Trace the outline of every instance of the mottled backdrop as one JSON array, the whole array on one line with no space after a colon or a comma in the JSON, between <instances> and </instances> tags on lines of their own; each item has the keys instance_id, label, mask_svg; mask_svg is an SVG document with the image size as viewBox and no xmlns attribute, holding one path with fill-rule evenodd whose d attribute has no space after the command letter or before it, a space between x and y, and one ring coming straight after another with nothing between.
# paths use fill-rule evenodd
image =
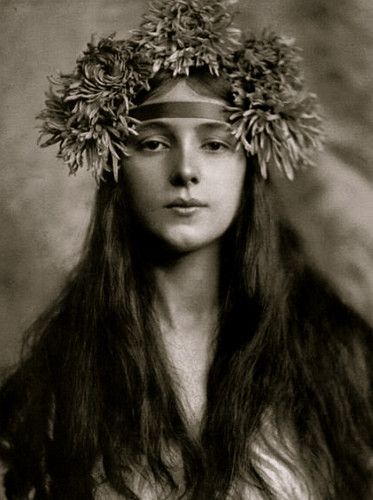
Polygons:
<instances>
[{"instance_id":1,"label":"mottled backdrop","mask_svg":"<svg viewBox=\"0 0 373 500\"><path fill-rule=\"evenodd\" d=\"M78 54L83 50L92 33L107 35L115 32L121 37L134 25L147 6L143 0L0 0L0 62L1 66L0 121L1 172L0 193L0 367L16 361L19 351L22 332L56 294L67 272L77 260L96 186L88 173L82 171L75 177L69 177L63 164L55 158L56 148L41 150L36 145L38 133L34 117L42 107L47 84L46 77L57 70L70 71ZM268 25L281 32L295 36L304 50L309 86L318 92L324 105L328 131L335 151L354 169L358 169L373 184L373 150L369 140L373 135L373 67L373 3L369 0L241 0L237 5L240 24L256 30Z\"/></svg>"}]
</instances>

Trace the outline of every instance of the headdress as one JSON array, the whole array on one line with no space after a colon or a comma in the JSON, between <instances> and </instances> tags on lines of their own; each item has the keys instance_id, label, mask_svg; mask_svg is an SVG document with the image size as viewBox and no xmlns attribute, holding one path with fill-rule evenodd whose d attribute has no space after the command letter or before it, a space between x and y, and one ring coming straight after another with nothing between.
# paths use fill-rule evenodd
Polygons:
<instances>
[{"instance_id":1,"label":"headdress","mask_svg":"<svg viewBox=\"0 0 373 500\"><path fill-rule=\"evenodd\" d=\"M292 180L295 170L311 164L314 150L320 147L322 134L316 96L306 91L300 65L301 57L290 39L265 30L260 36L244 34L232 24L232 16L227 9L227 0L153 0L138 29L133 31L128 39L116 40L114 35L91 42L77 61L77 65L73 72L49 78L53 86L47 95L46 107L37 118L42 118L41 137L50 136L41 146L59 143L58 156L65 161L73 174L84 165L91 169L98 183L110 170L117 180L120 160L126 153L126 143L130 134L135 134L138 121L131 113L135 107L135 100L140 91L150 89L152 78L160 71L169 71L172 76L187 76L195 68L204 68L217 77L225 77L230 84L232 96L229 120L232 126L232 132L242 143L248 155L256 155L262 176L266 177L269 164L274 164Z\"/></svg>"}]
</instances>

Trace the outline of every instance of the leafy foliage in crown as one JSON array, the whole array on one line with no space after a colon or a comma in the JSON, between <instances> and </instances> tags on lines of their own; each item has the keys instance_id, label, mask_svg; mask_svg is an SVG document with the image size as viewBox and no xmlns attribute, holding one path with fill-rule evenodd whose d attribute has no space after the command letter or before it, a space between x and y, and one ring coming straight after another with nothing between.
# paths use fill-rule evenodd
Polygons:
<instances>
[{"instance_id":1,"label":"leafy foliage in crown","mask_svg":"<svg viewBox=\"0 0 373 500\"><path fill-rule=\"evenodd\" d=\"M251 34L244 36L232 24L232 18L223 0L154 0L140 26L127 40L115 40L114 35L90 43L78 60L75 70L68 74L60 74L49 79L53 86L47 95L46 107L38 116L42 121L40 138L49 137L41 146L59 143L58 156L65 160L72 174L85 165L92 170L97 182L105 178L105 171L112 172L117 181L121 158L127 153L126 146L129 135L136 134L136 121L129 112L139 91L150 88L149 81L161 70L170 71L173 76L182 75L187 77L191 68L203 67L217 77L224 75L231 83L234 108L231 115L232 131L242 143L248 155L257 156L262 176L267 177L268 166L273 163L292 180L296 168L302 168L312 163L312 154L321 144L320 120L315 96L304 89L304 80L300 68L300 56L292 41L266 31L259 38Z\"/></svg>"},{"instance_id":2,"label":"leafy foliage in crown","mask_svg":"<svg viewBox=\"0 0 373 500\"><path fill-rule=\"evenodd\" d=\"M179 0L174 2L161 0L157 0L151 4L148 13L144 15L144 19L139 30L133 31L140 50L145 60L153 61L152 70L154 74L161 69L172 71L173 75L188 75L190 67L208 67L211 73L219 76L221 69L231 61L233 51L240 45L241 31L232 26L232 17L227 10L223 1Z\"/></svg>"},{"instance_id":3,"label":"leafy foliage in crown","mask_svg":"<svg viewBox=\"0 0 373 500\"><path fill-rule=\"evenodd\" d=\"M274 164L287 175L288 179L293 179L295 170L311 165L314 151L320 148L322 140L321 123L316 95L306 91L301 66L300 50L293 46L293 40L285 37L281 37L274 33L265 31L259 39L250 33L243 41L242 48L235 53L234 60L235 69L230 75L235 104L239 109L231 118L236 137L241 139L246 150L249 154L257 156L262 176L266 178L269 164Z\"/></svg>"}]
</instances>

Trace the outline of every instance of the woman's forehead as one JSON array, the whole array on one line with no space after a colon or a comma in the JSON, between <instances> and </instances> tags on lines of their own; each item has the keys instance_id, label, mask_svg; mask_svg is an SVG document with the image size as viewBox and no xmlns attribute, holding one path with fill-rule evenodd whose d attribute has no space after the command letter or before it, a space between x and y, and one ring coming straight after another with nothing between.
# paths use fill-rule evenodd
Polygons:
<instances>
[{"instance_id":1,"label":"woman's forehead","mask_svg":"<svg viewBox=\"0 0 373 500\"><path fill-rule=\"evenodd\" d=\"M167 88L163 93L162 89L154 95L145 100L143 104L170 102L200 102L213 103L228 104L224 100L218 97L207 96L202 93L200 93L188 84L188 78L181 78L171 89Z\"/></svg>"},{"instance_id":2,"label":"woman's forehead","mask_svg":"<svg viewBox=\"0 0 373 500\"><path fill-rule=\"evenodd\" d=\"M206 96L190 86L186 77L178 81L171 87L167 86L162 93L162 89L141 104L130 111L131 116L140 122L136 126L138 132L151 131L155 129L160 129L172 132L180 132L192 129L199 133L218 131L223 132L231 132L231 128L229 120L232 111L228 109L227 102L218 97Z\"/></svg>"},{"instance_id":3,"label":"woman's forehead","mask_svg":"<svg viewBox=\"0 0 373 500\"><path fill-rule=\"evenodd\" d=\"M146 103L131 110L131 116L141 123L149 121L168 119L192 119L214 121L225 123L229 123L230 111L224 103L203 101L166 101L158 102Z\"/></svg>"},{"instance_id":4,"label":"woman's forehead","mask_svg":"<svg viewBox=\"0 0 373 500\"><path fill-rule=\"evenodd\" d=\"M157 120L188 119L201 120L213 122L219 122L227 124L231 113L228 108L226 102L222 99L204 95L195 90L189 86L186 79L182 79L174 86L163 93L158 93L130 111L131 116L136 119L141 123L151 121L153 122Z\"/></svg>"}]
</instances>

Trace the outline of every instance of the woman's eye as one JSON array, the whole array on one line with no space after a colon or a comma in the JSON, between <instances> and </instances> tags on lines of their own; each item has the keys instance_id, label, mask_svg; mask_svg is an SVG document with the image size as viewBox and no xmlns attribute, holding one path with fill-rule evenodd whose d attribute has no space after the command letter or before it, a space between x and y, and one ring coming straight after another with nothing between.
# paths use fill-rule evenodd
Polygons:
<instances>
[{"instance_id":1,"label":"woman's eye","mask_svg":"<svg viewBox=\"0 0 373 500\"><path fill-rule=\"evenodd\" d=\"M157 140L147 140L140 143L140 149L144 151L157 152L162 151L169 148L167 147L169 147L167 143Z\"/></svg>"},{"instance_id":2,"label":"woman's eye","mask_svg":"<svg viewBox=\"0 0 373 500\"><path fill-rule=\"evenodd\" d=\"M203 145L203 149L204 149L211 152L221 152L226 150L230 148L229 147L226 143L219 141L208 141Z\"/></svg>"}]
</instances>

